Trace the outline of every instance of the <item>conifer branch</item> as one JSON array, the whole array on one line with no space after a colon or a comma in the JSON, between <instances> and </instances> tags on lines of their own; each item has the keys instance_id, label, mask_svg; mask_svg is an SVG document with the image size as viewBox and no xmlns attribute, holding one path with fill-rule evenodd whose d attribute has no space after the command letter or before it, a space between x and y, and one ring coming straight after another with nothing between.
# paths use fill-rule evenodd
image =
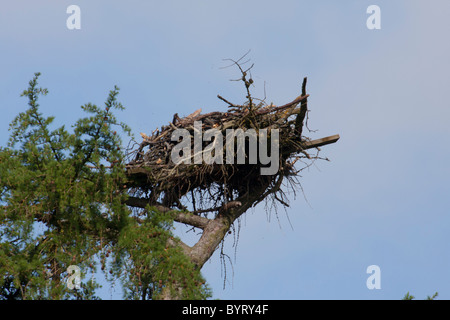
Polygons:
<instances>
[{"instance_id":1,"label":"conifer branch","mask_svg":"<svg viewBox=\"0 0 450 320\"><path fill-rule=\"evenodd\" d=\"M157 203L153 203L147 199L129 196L125 202L125 204L134 207L138 207L144 209L150 206L154 208L162 213L166 213L171 215L176 222L187 224L197 228L204 229L210 220L210 219L194 214L190 212L182 211L166 207L161 204Z\"/></svg>"}]
</instances>

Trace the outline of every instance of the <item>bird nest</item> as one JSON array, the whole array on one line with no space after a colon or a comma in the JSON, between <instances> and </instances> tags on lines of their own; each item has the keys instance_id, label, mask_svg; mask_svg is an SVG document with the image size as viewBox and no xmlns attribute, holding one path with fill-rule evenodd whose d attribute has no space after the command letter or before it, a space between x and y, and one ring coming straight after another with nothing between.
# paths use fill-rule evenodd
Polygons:
<instances>
[{"instance_id":1,"label":"bird nest","mask_svg":"<svg viewBox=\"0 0 450 320\"><path fill-rule=\"evenodd\" d=\"M228 110L224 112L213 112L202 114L200 109L182 119L175 113L172 121L148 135L141 132L143 140L131 154L131 159L125 168L133 186L135 195L146 198L150 204L161 204L169 208L188 209L197 214L216 210L228 202L245 199L251 196L253 191L258 190L258 196L252 198L255 203L260 201L269 194L273 194L282 204L287 205L280 187L283 177L293 177L299 172L294 165L300 159L307 165L309 161L318 158L318 153L310 155L305 150L328 143L321 141L312 141L302 135L307 110L306 77L302 86L302 94L291 102L281 106L267 105L263 100L256 104L248 92L248 101L242 105L236 105L219 96L218 97L228 104ZM256 149L250 134L245 136L245 143L240 145L237 136L230 136L230 132L235 133L240 132L253 132L259 140ZM272 172L270 172L267 158L255 157L255 149L258 156L265 147L266 156L270 155ZM244 75L242 79L248 88L251 83Z\"/></svg>"}]
</instances>

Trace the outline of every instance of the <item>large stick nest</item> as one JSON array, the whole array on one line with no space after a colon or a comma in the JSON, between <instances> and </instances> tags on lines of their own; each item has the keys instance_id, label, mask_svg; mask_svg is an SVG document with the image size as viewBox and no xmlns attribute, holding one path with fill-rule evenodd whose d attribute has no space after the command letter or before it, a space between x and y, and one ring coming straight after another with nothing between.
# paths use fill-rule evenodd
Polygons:
<instances>
[{"instance_id":1,"label":"large stick nest","mask_svg":"<svg viewBox=\"0 0 450 320\"><path fill-rule=\"evenodd\" d=\"M254 204L271 194L277 200L287 206L281 184L283 177L295 177L299 170L293 165L300 160L306 165L318 155L311 156L306 152L308 139L302 135L307 109L306 77L303 82L302 94L291 102L281 106L267 105L263 100L256 104L250 94L251 78L247 80L247 70L241 70L243 81L248 92L246 104L236 105L219 96L217 96L228 104L228 110L224 112L214 112L202 114L200 109L182 119L175 113L172 121L148 135L141 133L143 139L138 148L131 153L131 158L126 167L128 176L133 180L132 194L148 199L151 204L160 204L172 208L188 209L198 214L217 210L227 202L248 198L255 189L260 195L251 197ZM279 136L279 171L272 175L261 175L260 169L267 166L260 163L259 158L257 163L230 164L225 161L227 155L223 155L223 163L202 164L188 163L173 163L171 153L179 141L172 141L172 135L176 129L186 129L191 137L191 154L194 155L194 121L202 121L202 133L209 129L218 129L222 134L224 147L226 143L226 129L254 129L257 133L262 129L267 129L269 141L271 139L273 130L278 128ZM245 150L247 160L249 155L248 143ZM203 142L202 150L212 142Z\"/></svg>"}]
</instances>

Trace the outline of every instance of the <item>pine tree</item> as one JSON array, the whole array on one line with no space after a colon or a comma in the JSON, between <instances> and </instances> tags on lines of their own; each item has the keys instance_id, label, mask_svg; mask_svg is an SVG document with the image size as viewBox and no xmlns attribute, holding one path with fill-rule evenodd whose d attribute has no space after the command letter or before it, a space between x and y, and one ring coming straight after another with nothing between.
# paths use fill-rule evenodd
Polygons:
<instances>
[{"instance_id":1,"label":"pine tree","mask_svg":"<svg viewBox=\"0 0 450 320\"><path fill-rule=\"evenodd\" d=\"M10 125L11 134L7 146L0 149L0 299L96 299L95 290L100 285L94 280L86 277L100 267L111 280L121 279L124 290L124 297L130 299L151 299L160 298L163 291L174 291L182 285L183 290L176 293L178 298L203 299L209 297L211 293L200 272L184 254L180 246L168 245L179 240L173 234L173 218L148 205L145 217L137 217L127 205L127 179L124 167L125 157L120 134L130 136L131 132L127 125L117 120L112 111L125 109L117 99L119 88L111 90L102 108L90 103L83 105L82 109L90 116L75 121L70 132L64 125L52 130L54 117L46 117L40 112L38 100L49 92L38 86L39 73L37 72L22 95L28 99L28 109L17 116ZM70 275L67 270L73 264L81 269L81 286L80 290L68 289L67 281Z\"/></svg>"}]
</instances>

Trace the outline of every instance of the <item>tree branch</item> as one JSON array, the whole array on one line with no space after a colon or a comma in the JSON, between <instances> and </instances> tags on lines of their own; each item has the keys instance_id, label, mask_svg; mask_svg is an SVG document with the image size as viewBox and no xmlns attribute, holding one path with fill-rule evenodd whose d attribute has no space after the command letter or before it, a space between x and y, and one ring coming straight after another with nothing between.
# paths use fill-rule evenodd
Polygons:
<instances>
[{"instance_id":1,"label":"tree branch","mask_svg":"<svg viewBox=\"0 0 450 320\"><path fill-rule=\"evenodd\" d=\"M304 120L307 112L307 98L305 98L305 99L301 101L300 111L295 120L295 127L297 131L298 136L301 138L303 127ZM306 96L306 89L307 79L306 76L303 80L302 87L302 96Z\"/></svg>"},{"instance_id":2,"label":"tree branch","mask_svg":"<svg viewBox=\"0 0 450 320\"><path fill-rule=\"evenodd\" d=\"M339 135L332 135L334 136L330 136L314 140L308 141L306 141L302 143L303 147L303 150L320 147L321 146L334 143L338 141L340 137Z\"/></svg>"},{"instance_id":3,"label":"tree branch","mask_svg":"<svg viewBox=\"0 0 450 320\"><path fill-rule=\"evenodd\" d=\"M290 107L301 102L309 97L309 94L305 94L307 95L302 95L298 97L292 101L284 105L278 107L266 109L254 112L259 115L260 115L282 110Z\"/></svg>"},{"instance_id":4,"label":"tree branch","mask_svg":"<svg viewBox=\"0 0 450 320\"><path fill-rule=\"evenodd\" d=\"M153 207L157 210L163 213L167 213L171 214L176 222L188 224L195 227L199 228L204 229L210 220L210 219L196 215L190 212L185 212L169 208L158 203L152 203L147 199L140 198L136 197L128 197L124 204L134 207L145 208L149 205Z\"/></svg>"}]
</instances>

